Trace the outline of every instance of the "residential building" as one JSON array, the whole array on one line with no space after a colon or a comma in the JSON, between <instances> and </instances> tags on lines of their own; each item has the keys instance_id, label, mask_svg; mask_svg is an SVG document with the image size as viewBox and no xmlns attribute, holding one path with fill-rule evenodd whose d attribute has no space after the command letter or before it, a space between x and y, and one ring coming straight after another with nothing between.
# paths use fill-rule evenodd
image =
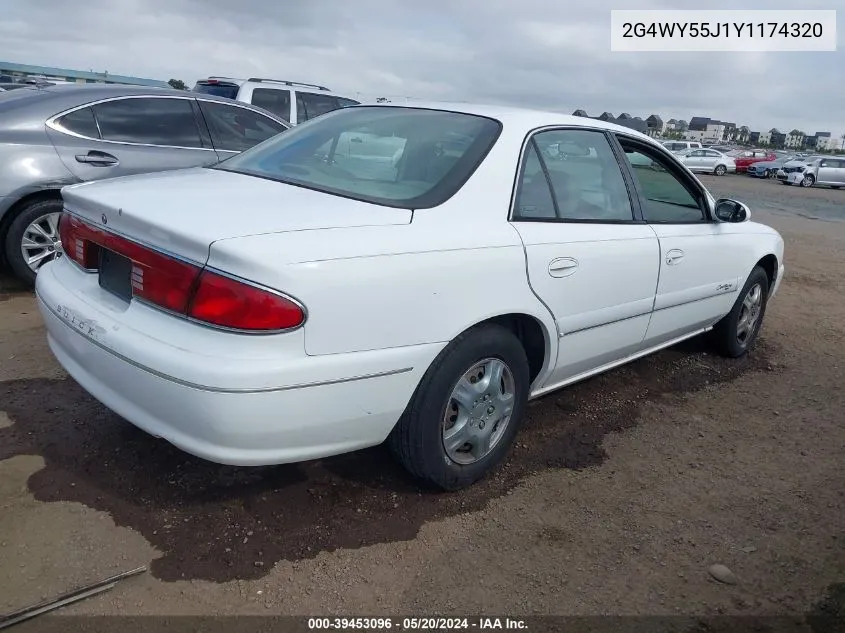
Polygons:
<instances>
[{"instance_id":1,"label":"residential building","mask_svg":"<svg viewBox=\"0 0 845 633\"><path fill-rule=\"evenodd\" d=\"M762 145L772 145L772 131L777 132L777 130L770 130L770 131L758 133L758 137L757 144Z\"/></svg>"},{"instance_id":2,"label":"residential building","mask_svg":"<svg viewBox=\"0 0 845 633\"><path fill-rule=\"evenodd\" d=\"M815 143L815 148L819 150L828 150L837 149L837 145L830 132L818 132L814 135Z\"/></svg>"},{"instance_id":3,"label":"residential building","mask_svg":"<svg viewBox=\"0 0 845 633\"><path fill-rule=\"evenodd\" d=\"M571 114L574 116L583 117L587 117L589 116L584 109L577 109Z\"/></svg>"},{"instance_id":4,"label":"residential building","mask_svg":"<svg viewBox=\"0 0 845 633\"><path fill-rule=\"evenodd\" d=\"M606 111L597 117L600 120L614 122L616 119L612 113Z\"/></svg>"},{"instance_id":5,"label":"residential building","mask_svg":"<svg viewBox=\"0 0 845 633\"><path fill-rule=\"evenodd\" d=\"M785 147L786 137L786 133L782 133L776 128L772 128L769 133L768 144L776 148L781 148Z\"/></svg>"},{"instance_id":6,"label":"residential building","mask_svg":"<svg viewBox=\"0 0 845 633\"><path fill-rule=\"evenodd\" d=\"M77 83L97 83L124 84L161 87L168 87L167 82L158 80L111 74L107 72L100 73L91 71L82 71L51 67L47 67L0 61L0 75L9 76L16 80L32 77L42 78L47 80L54 79L62 81Z\"/></svg>"},{"instance_id":7,"label":"residential building","mask_svg":"<svg viewBox=\"0 0 845 633\"><path fill-rule=\"evenodd\" d=\"M786 135L784 141L784 146L791 149L795 149L803 147L805 143L805 132L796 129L794 129Z\"/></svg>"},{"instance_id":8,"label":"residential building","mask_svg":"<svg viewBox=\"0 0 845 633\"><path fill-rule=\"evenodd\" d=\"M748 143L752 145L762 145L767 144L767 141L761 140L761 132L753 131L748 133Z\"/></svg>"}]
</instances>

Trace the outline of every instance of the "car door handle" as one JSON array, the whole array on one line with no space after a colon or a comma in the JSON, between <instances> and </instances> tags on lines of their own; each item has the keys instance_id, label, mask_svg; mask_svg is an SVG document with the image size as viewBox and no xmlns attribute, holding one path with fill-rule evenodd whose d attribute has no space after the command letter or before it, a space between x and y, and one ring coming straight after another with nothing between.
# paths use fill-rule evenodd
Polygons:
<instances>
[{"instance_id":1,"label":"car door handle","mask_svg":"<svg viewBox=\"0 0 845 633\"><path fill-rule=\"evenodd\" d=\"M89 164L93 166L114 166L119 165L119 160L114 156L104 152L94 151L90 151L86 154L75 155L75 160L80 163Z\"/></svg>"},{"instance_id":2,"label":"car door handle","mask_svg":"<svg viewBox=\"0 0 845 633\"><path fill-rule=\"evenodd\" d=\"M548 269L550 276L559 278L568 276L575 273L579 264L578 261L572 258L556 258L550 262Z\"/></svg>"},{"instance_id":3,"label":"car door handle","mask_svg":"<svg viewBox=\"0 0 845 633\"><path fill-rule=\"evenodd\" d=\"M673 249L668 251L666 257L666 265L675 265L679 263L683 259L684 255L683 251L677 249Z\"/></svg>"}]
</instances>

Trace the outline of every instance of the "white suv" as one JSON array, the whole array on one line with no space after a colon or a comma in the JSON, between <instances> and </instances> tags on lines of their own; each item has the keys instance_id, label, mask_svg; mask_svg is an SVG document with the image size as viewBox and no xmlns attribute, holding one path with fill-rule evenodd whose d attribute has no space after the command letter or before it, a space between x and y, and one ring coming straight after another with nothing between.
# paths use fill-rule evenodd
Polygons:
<instances>
[{"instance_id":1,"label":"white suv","mask_svg":"<svg viewBox=\"0 0 845 633\"><path fill-rule=\"evenodd\" d=\"M223 77L210 77L196 83L192 91L225 97L258 106L273 113L294 125L339 108L358 104L360 102L332 93L327 87L290 81L260 78L238 79Z\"/></svg>"},{"instance_id":2,"label":"white suv","mask_svg":"<svg viewBox=\"0 0 845 633\"><path fill-rule=\"evenodd\" d=\"M676 153L691 149L702 149L702 146L700 142L683 141L665 141L662 143L670 152Z\"/></svg>"}]
</instances>

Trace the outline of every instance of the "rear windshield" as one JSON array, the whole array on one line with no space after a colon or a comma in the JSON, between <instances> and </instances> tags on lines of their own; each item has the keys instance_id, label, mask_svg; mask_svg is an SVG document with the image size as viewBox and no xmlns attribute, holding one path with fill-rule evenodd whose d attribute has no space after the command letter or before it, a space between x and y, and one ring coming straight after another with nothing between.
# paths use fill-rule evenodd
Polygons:
<instances>
[{"instance_id":1,"label":"rear windshield","mask_svg":"<svg viewBox=\"0 0 845 633\"><path fill-rule=\"evenodd\" d=\"M387 206L412 209L436 207L455 194L474 171L496 140L502 125L496 120L469 114L426 109L382 106L357 106L336 110L297 126L243 153L218 164L214 168L260 177Z\"/></svg>"},{"instance_id":2,"label":"rear windshield","mask_svg":"<svg viewBox=\"0 0 845 633\"><path fill-rule=\"evenodd\" d=\"M196 92L218 96L233 99L237 98L239 88L237 84L199 82L194 86L193 91Z\"/></svg>"}]
</instances>

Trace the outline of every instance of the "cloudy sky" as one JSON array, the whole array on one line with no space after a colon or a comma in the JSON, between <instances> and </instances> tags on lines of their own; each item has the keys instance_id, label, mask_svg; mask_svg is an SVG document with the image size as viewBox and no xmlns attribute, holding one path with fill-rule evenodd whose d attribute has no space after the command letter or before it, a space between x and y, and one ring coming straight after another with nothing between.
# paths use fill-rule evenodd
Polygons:
<instances>
[{"instance_id":1,"label":"cloudy sky","mask_svg":"<svg viewBox=\"0 0 845 633\"><path fill-rule=\"evenodd\" d=\"M4 0L0 16L0 60L164 79L177 78L191 84L198 78L212 74L234 76L266 76L325 84L334 90L363 98L380 96L519 104L567 112L581 107L594 116L606 110L645 117L655 112L667 119L707 116L763 129L845 132L845 6L841 0L744 0L636 0L242 0L84 0ZM615 53L610 51L610 9L615 8L733 9L762 7L770 9L831 9L839 5L837 53Z\"/></svg>"}]
</instances>

